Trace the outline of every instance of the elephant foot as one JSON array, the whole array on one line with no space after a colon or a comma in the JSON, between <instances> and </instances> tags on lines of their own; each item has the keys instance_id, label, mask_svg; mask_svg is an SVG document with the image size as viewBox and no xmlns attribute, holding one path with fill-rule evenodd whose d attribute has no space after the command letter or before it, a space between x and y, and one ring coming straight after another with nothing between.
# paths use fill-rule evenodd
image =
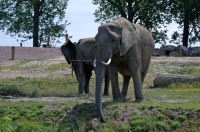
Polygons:
<instances>
[{"instance_id":1,"label":"elephant foot","mask_svg":"<svg viewBox=\"0 0 200 132\"><path fill-rule=\"evenodd\" d=\"M136 102L137 103L141 103L143 100L143 98L139 98L141 99L136 99L135 103Z\"/></svg>"},{"instance_id":2,"label":"elephant foot","mask_svg":"<svg viewBox=\"0 0 200 132\"><path fill-rule=\"evenodd\" d=\"M112 102L121 102L121 98L116 98L112 100L114 101Z\"/></svg>"},{"instance_id":3,"label":"elephant foot","mask_svg":"<svg viewBox=\"0 0 200 132\"><path fill-rule=\"evenodd\" d=\"M85 94L89 94L89 92L85 92Z\"/></svg>"},{"instance_id":4,"label":"elephant foot","mask_svg":"<svg viewBox=\"0 0 200 132\"><path fill-rule=\"evenodd\" d=\"M122 102L126 102L127 101L126 96L122 96L121 99Z\"/></svg>"},{"instance_id":5,"label":"elephant foot","mask_svg":"<svg viewBox=\"0 0 200 132\"><path fill-rule=\"evenodd\" d=\"M83 92L78 92L78 94L83 94Z\"/></svg>"},{"instance_id":6,"label":"elephant foot","mask_svg":"<svg viewBox=\"0 0 200 132\"><path fill-rule=\"evenodd\" d=\"M103 96L109 96L110 94L106 92L107 93L104 92Z\"/></svg>"}]
</instances>

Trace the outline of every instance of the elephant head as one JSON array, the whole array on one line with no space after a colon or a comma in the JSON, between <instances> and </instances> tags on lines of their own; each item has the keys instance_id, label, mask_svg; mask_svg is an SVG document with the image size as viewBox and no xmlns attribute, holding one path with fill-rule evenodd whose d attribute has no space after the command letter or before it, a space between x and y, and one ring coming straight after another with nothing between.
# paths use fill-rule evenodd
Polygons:
<instances>
[{"instance_id":1,"label":"elephant head","mask_svg":"<svg viewBox=\"0 0 200 132\"><path fill-rule=\"evenodd\" d=\"M65 58L69 65L70 64L73 62L71 61L76 59L76 52L75 48L76 48L75 44L73 43L68 39L61 47L62 54L63 54Z\"/></svg>"},{"instance_id":2,"label":"elephant head","mask_svg":"<svg viewBox=\"0 0 200 132\"><path fill-rule=\"evenodd\" d=\"M78 69L77 62L75 60L77 59L76 48L76 43L72 43L68 38L66 38L66 42L61 46L61 51L64 56L66 60L69 65L72 64L72 68L74 71L77 79L78 81Z\"/></svg>"},{"instance_id":3,"label":"elephant head","mask_svg":"<svg viewBox=\"0 0 200 132\"><path fill-rule=\"evenodd\" d=\"M100 121L103 122L104 120L102 112L102 108L101 95L102 95L101 90L103 78L103 72L105 68L105 65L109 65L109 72L111 79L112 84L113 86L112 78L112 74L111 70L114 71L118 70L118 67L113 67L113 64L115 63L121 64L117 62L120 59L124 59L127 57L141 58L141 53L140 38L134 25L130 23L127 19L120 17L114 20L114 21L103 24L99 26L97 35L95 37L97 43L96 64L96 91L95 98L98 116L100 117ZM133 73L139 74L141 67L140 61L141 60L138 59L134 60L136 62L133 67L136 67L137 70L130 72L131 74L127 73L123 72L128 76L132 76ZM138 76L135 80L134 82L136 86L140 89L142 84L142 82L140 76ZM141 95L138 99L138 100L142 100L143 99L143 95ZM113 98L115 98L114 95L114 88L113 91ZM119 89L116 93L120 93ZM135 54L131 56L132 52L133 53ZM136 94L140 95L140 91L139 94L137 92ZM117 75L116 71L114 75ZM137 85L135 82L138 82ZM112 67L110 66L112 63ZM115 78L114 81L116 81Z\"/></svg>"}]
</instances>

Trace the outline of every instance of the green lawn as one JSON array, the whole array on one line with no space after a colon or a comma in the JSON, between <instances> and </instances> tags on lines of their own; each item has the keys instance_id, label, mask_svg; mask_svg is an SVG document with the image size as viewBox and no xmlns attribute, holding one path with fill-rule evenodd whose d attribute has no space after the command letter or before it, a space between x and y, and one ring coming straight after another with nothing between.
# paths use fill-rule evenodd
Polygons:
<instances>
[{"instance_id":1,"label":"green lawn","mask_svg":"<svg viewBox=\"0 0 200 132\"><path fill-rule=\"evenodd\" d=\"M30 131L39 132L69 132L67 131L82 132L87 131L94 132L98 131L105 132L141 132L148 131L152 132L169 131L193 131L195 132L200 131L200 82L198 82L187 84L170 84L169 86L165 86L154 88L149 88L152 83L153 78L157 73L166 71L169 73L187 75L200 76L199 65L193 64L188 64L180 67L180 64L174 63L172 67L168 62L162 63L151 64L149 71L144 84L143 90L145 98L143 102L138 104L134 102L134 96L133 83L130 82L127 98L127 102L116 103L112 102L112 96L103 96L103 112L106 122L104 123L100 123L97 116L94 100L95 86L95 76L92 76L90 84L90 94L78 95L78 84L75 77L73 78L69 75L57 77L48 76L41 78L29 78L21 77L0 79L0 95L16 97L16 99L23 97L36 98L40 99L42 97L62 97L65 101L40 101L15 101L15 99L0 99L0 132L26 132ZM62 69L66 66L68 68L70 67L64 63L51 65L41 69L45 72L53 72ZM17 64L14 66L10 66L12 70L19 70ZM32 66L28 68L37 69L38 67L36 66ZM112 92L110 87L110 89L110 95ZM122 82L120 77L120 82Z\"/></svg>"}]
</instances>

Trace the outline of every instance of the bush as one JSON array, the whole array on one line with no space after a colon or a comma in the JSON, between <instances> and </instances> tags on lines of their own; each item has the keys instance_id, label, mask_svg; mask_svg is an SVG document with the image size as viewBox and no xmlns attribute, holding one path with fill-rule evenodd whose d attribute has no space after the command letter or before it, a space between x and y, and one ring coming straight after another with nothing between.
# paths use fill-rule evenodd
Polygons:
<instances>
[{"instance_id":1,"label":"bush","mask_svg":"<svg viewBox=\"0 0 200 132\"><path fill-rule=\"evenodd\" d=\"M25 95L19 88L19 86L15 85L2 85L4 86L0 87L0 95L5 96L11 96L20 97Z\"/></svg>"}]
</instances>

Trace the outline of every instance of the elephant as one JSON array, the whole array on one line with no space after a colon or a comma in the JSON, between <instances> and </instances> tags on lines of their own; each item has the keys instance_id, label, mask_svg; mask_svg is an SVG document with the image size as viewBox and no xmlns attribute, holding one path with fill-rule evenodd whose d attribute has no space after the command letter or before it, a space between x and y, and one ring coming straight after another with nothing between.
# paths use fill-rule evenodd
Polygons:
<instances>
[{"instance_id":1,"label":"elephant","mask_svg":"<svg viewBox=\"0 0 200 132\"><path fill-rule=\"evenodd\" d=\"M142 90L142 86L143 82L148 70L152 54L155 48L155 44L151 34L148 30L141 26L130 22L126 19L122 17L118 17L112 21L101 25L98 28L98 32L95 37L97 43L96 64L96 90L95 99L98 116L101 122L105 121L102 113L101 90L103 78L103 72L106 66L108 66L109 74L111 80L112 88L113 101L126 101L127 92L130 78L132 78L134 83L133 88L134 86L135 102L140 103L144 99ZM118 81L118 71L122 75L123 79L123 84L121 92L120 91Z\"/></svg>"},{"instance_id":2,"label":"elephant","mask_svg":"<svg viewBox=\"0 0 200 132\"><path fill-rule=\"evenodd\" d=\"M61 47L61 51L64 56L66 60L69 65L72 64L72 68L75 72L75 74L79 84L78 89L78 93L81 94L84 92L87 94L88 92L89 94L89 82L92 75L92 70L95 70L93 63L95 58L96 50L96 42L94 37L90 38L88 38L80 39L76 45L76 43L72 43L68 38L68 36L67 35L66 41ZM104 95L109 95L109 91L108 91L110 79L109 78L108 68L105 68L104 72L105 84L104 91Z\"/></svg>"}]
</instances>

